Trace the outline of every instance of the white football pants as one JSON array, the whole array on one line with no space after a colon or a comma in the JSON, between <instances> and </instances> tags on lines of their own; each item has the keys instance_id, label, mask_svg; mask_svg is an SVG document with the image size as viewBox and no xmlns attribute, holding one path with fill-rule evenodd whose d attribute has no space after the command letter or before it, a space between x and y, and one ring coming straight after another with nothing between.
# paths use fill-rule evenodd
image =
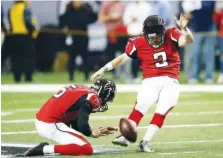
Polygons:
<instances>
[{"instance_id":1,"label":"white football pants","mask_svg":"<svg viewBox=\"0 0 223 158\"><path fill-rule=\"evenodd\" d=\"M155 77L143 79L141 85L140 89L137 96L137 102L135 106L135 109L145 115L148 110L153 104L157 103L157 107L155 111L155 113L160 113L158 114L165 115L168 111L168 110L175 106L178 100L180 91L180 86L178 80L166 76L162 76L160 77Z\"/></svg>"},{"instance_id":2,"label":"white football pants","mask_svg":"<svg viewBox=\"0 0 223 158\"><path fill-rule=\"evenodd\" d=\"M82 134L77 131L73 129L68 127L66 124L62 123L48 123L40 121L36 119L35 123L36 129L39 135L43 137L51 140L54 141L59 144L76 144L82 146L89 143L87 141L82 135Z\"/></svg>"}]
</instances>

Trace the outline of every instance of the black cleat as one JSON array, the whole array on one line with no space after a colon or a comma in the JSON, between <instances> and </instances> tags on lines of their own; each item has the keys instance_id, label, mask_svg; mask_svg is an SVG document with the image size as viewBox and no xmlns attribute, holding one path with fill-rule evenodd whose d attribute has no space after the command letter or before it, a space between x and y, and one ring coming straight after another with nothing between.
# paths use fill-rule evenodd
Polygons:
<instances>
[{"instance_id":1,"label":"black cleat","mask_svg":"<svg viewBox=\"0 0 223 158\"><path fill-rule=\"evenodd\" d=\"M50 145L48 144L50 143L44 142L42 143L41 143L38 145L32 148L31 148L24 153L24 156L37 156L44 155L43 151L43 147L46 145Z\"/></svg>"}]
</instances>

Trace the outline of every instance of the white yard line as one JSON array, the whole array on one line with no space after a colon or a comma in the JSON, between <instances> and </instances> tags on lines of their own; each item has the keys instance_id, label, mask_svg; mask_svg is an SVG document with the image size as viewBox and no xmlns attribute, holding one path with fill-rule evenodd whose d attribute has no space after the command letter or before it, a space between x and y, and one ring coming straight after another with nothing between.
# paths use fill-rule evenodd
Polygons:
<instances>
[{"instance_id":1,"label":"white yard line","mask_svg":"<svg viewBox=\"0 0 223 158\"><path fill-rule=\"evenodd\" d=\"M216 115L223 114L223 111L203 111L201 112L174 112L167 114L170 116L193 116L210 115ZM100 120L115 119L119 119L123 117L128 117L128 115L121 114L119 115L114 115L108 116L110 115L104 116L90 116L91 120ZM20 119L18 120L2 120L1 122L2 124L19 123L24 123L33 122L36 120L34 119ZM26 109L28 110L23 109L25 113L26 112L34 111L37 109ZM9 111L11 112L1 112L1 114L7 113L12 114L16 112L16 111ZM154 114L148 114L143 117L150 117ZM21 111L17 111L18 112L23 112L22 109ZM3 114L2 116L4 116Z\"/></svg>"},{"instance_id":2,"label":"white yard line","mask_svg":"<svg viewBox=\"0 0 223 158\"><path fill-rule=\"evenodd\" d=\"M185 128L192 127L190 128L194 127L192 128L203 127L218 127L223 126L223 123L210 123L206 124L191 124L177 125L167 125L165 126L164 124L163 128ZM147 126L140 126L136 128L140 129L146 129L149 127Z\"/></svg>"},{"instance_id":3,"label":"white yard line","mask_svg":"<svg viewBox=\"0 0 223 158\"><path fill-rule=\"evenodd\" d=\"M163 129L164 128L186 128L191 127L189 128L209 127L219 127L223 126L223 123L210 123L208 124L192 124L176 125L164 125ZM26 134L34 134L37 132L35 131L22 131L18 132L1 132L1 135L11 135ZM149 127L147 126L140 126L136 128L140 129L138 130L142 129L146 129Z\"/></svg>"},{"instance_id":4,"label":"white yard line","mask_svg":"<svg viewBox=\"0 0 223 158\"><path fill-rule=\"evenodd\" d=\"M157 154L161 155L172 155L185 154L195 154L203 152L207 152L205 151L184 151L182 152L174 152L160 153Z\"/></svg>"},{"instance_id":5,"label":"white yard line","mask_svg":"<svg viewBox=\"0 0 223 158\"><path fill-rule=\"evenodd\" d=\"M1 135L13 135L26 134L35 134L38 132L34 131L22 131L18 132L1 132Z\"/></svg>"},{"instance_id":6,"label":"white yard line","mask_svg":"<svg viewBox=\"0 0 223 158\"><path fill-rule=\"evenodd\" d=\"M12 115L14 113L12 112L1 112L1 116L5 116Z\"/></svg>"},{"instance_id":7,"label":"white yard line","mask_svg":"<svg viewBox=\"0 0 223 158\"><path fill-rule=\"evenodd\" d=\"M5 112L11 112L15 113L20 112L33 112L33 111L37 112L40 108L26 108L22 109L18 109L12 110L2 111Z\"/></svg>"},{"instance_id":8,"label":"white yard line","mask_svg":"<svg viewBox=\"0 0 223 158\"><path fill-rule=\"evenodd\" d=\"M187 106L202 105L206 105L221 104L223 103L223 101L182 101L184 102L179 102L176 106L176 107L181 106ZM12 113L19 112L27 112L38 111L40 108L41 106L41 104L39 108L27 108L15 109L11 109L11 110L9 109L2 112L14 112ZM114 105L109 105L109 109L119 109L126 108L130 109L128 108L133 108L134 105L128 104L124 104L118 105L120 104L116 104ZM12 103L2 103L5 105L9 104L9 105ZM22 104L20 103L19 103L17 104ZM152 106L157 106L155 105L154 105Z\"/></svg>"},{"instance_id":9,"label":"white yard line","mask_svg":"<svg viewBox=\"0 0 223 158\"><path fill-rule=\"evenodd\" d=\"M195 154L203 152L207 152L205 151L184 151L180 152L159 152L154 154L165 155L163 156L167 155L171 155L186 154ZM1 143L1 146L14 147L25 147L30 148L35 146L38 144L28 144L12 143ZM107 147L111 147L111 145L93 145L94 151L94 153L100 152L102 150L97 150L97 147L102 147L100 146Z\"/></svg>"},{"instance_id":10,"label":"white yard line","mask_svg":"<svg viewBox=\"0 0 223 158\"><path fill-rule=\"evenodd\" d=\"M1 87L1 92L15 92L13 93L22 92L55 92L62 87L67 86L64 84L2 84ZM223 91L223 85L181 85L180 87L180 91L183 92L215 92L222 93ZM138 92L140 88L140 84L117 84L117 91L120 92Z\"/></svg>"},{"instance_id":11,"label":"white yard line","mask_svg":"<svg viewBox=\"0 0 223 158\"><path fill-rule=\"evenodd\" d=\"M1 124L5 124L16 123L24 123L35 122L35 119L21 119L19 120L3 120L2 119Z\"/></svg>"},{"instance_id":12,"label":"white yard line","mask_svg":"<svg viewBox=\"0 0 223 158\"><path fill-rule=\"evenodd\" d=\"M178 102L176 106L180 106L184 105L188 106L197 105L207 105L218 104L222 104L223 101L215 100L202 100L200 101L182 101ZM21 100L17 100L13 101L6 101L8 102L3 101L2 104L5 105L9 105L16 104L14 105L21 104L19 105L23 104L25 105L33 103L43 103L39 105L41 106L39 107L41 107L44 102L46 102L46 100L27 100L19 101ZM134 102L133 104L123 104L121 105L117 104L113 105L109 105L109 108L127 108L125 107L130 108L128 107L132 108L134 106Z\"/></svg>"},{"instance_id":13,"label":"white yard line","mask_svg":"<svg viewBox=\"0 0 223 158\"><path fill-rule=\"evenodd\" d=\"M201 140L193 141L195 140L181 141L177 141L157 142L151 143L152 145L155 144L165 145L174 144L172 145L177 144L193 144L206 143L210 143L223 142L223 139L218 139L220 140ZM13 143L6 143L2 142L1 145L1 146L16 147L32 147L36 145L38 144L29 143L31 144ZM103 146L114 146L112 145L103 145L99 144L101 145L93 145L94 147ZM139 144L137 143L131 143L130 145L134 146Z\"/></svg>"},{"instance_id":14,"label":"white yard line","mask_svg":"<svg viewBox=\"0 0 223 158\"><path fill-rule=\"evenodd\" d=\"M206 143L219 142L223 142L223 139L218 139L220 140L199 140L193 141L195 140L189 141L175 141L161 142L156 142L150 144L190 144L194 143L192 144L201 143Z\"/></svg>"},{"instance_id":15,"label":"white yard line","mask_svg":"<svg viewBox=\"0 0 223 158\"><path fill-rule=\"evenodd\" d=\"M223 157L223 154L219 154L221 155L212 155L218 157Z\"/></svg>"}]
</instances>

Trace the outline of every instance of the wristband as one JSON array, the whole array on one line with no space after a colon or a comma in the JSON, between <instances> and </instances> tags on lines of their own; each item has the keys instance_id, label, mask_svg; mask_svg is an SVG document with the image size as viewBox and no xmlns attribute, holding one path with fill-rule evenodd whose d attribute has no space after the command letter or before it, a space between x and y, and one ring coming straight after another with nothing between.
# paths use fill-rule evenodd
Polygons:
<instances>
[{"instance_id":1,"label":"wristband","mask_svg":"<svg viewBox=\"0 0 223 158\"><path fill-rule=\"evenodd\" d=\"M106 70L109 71L113 69L113 66L111 62L108 63L104 66L108 69Z\"/></svg>"},{"instance_id":2,"label":"wristband","mask_svg":"<svg viewBox=\"0 0 223 158\"><path fill-rule=\"evenodd\" d=\"M182 33L187 36L188 35L190 34L187 28L186 27L186 31L184 30L182 30Z\"/></svg>"}]
</instances>

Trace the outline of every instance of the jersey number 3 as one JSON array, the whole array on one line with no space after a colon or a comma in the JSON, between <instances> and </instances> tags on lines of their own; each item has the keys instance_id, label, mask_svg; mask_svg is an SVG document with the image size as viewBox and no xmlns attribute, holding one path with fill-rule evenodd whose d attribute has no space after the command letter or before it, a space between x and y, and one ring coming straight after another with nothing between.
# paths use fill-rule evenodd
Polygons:
<instances>
[{"instance_id":1,"label":"jersey number 3","mask_svg":"<svg viewBox=\"0 0 223 158\"><path fill-rule=\"evenodd\" d=\"M167 57L167 56L166 52L158 52L160 53L155 53L153 56L153 57L157 62L156 61L155 66L159 68L160 67L164 67L168 66Z\"/></svg>"}]
</instances>

